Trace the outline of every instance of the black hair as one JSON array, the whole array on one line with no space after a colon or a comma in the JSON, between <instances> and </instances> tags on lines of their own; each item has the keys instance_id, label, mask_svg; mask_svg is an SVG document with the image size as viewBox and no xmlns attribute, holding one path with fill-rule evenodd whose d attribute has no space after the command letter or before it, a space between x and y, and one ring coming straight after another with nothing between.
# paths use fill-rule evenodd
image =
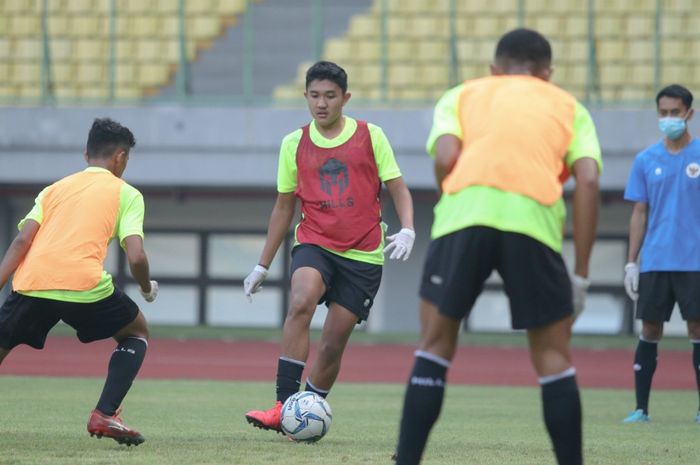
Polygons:
<instances>
[{"instance_id":1,"label":"black hair","mask_svg":"<svg viewBox=\"0 0 700 465\"><path fill-rule=\"evenodd\" d=\"M683 104L685 105L686 109L690 109L692 105L693 101L693 96L689 89L685 87L678 84L673 84L663 88L659 91L656 97L656 104L658 108L660 99L663 97L673 98L682 100Z\"/></svg>"},{"instance_id":2,"label":"black hair","mask_svg":"<svg viewBox=\"0 0 700 465\"><path fill-rule=\"evenodd\" d=\"M109 118L96 118L93 123L89 132L86 149L87 156L90 158L106 158L112 156L116 150L122 149L128 152L131 148L135 146L135 139L133 134L128 128Z\"/></svg>"},{"instance_id":3,"label":"black hair","mask_svg":"<svg viewBox=\"0 0 700 465\"><path fill-rule=\"evenodd\" d=\"M335 63L327 61L319 61L313 65L307 70L306 77L306 86L307 90L312 81L319 80L328 80L333 82L341 88L343 94L345 94L347 90L347 75L344 69Z\"/></svg>"},{"instance_id":4,"label":"black hair","mask_svg":"<svg viewBox=\"0 0 700 465\"><path fill-rule=\"evenodd\" d=\"M503 35L500 39L496 47L495 58L496 62L501 62L531 66L534 71L549 67L552 60L552 50L549 42L543 35L536 31L525 28L517 28Z\"/></svg>"}]
</instances>

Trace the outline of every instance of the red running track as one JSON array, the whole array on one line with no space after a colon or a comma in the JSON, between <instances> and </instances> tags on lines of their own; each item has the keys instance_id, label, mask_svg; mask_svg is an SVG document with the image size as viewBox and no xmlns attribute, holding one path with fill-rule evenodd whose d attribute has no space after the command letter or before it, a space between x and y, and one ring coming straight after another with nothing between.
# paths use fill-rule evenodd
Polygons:
<instances>
[{"instance_id":1,"label":"red running track","mask_svg":"<svg viewBox=\"0 0 700 465\"><path fill-rule=\"evenodd\" d=\"M279 348L276 342L154 339L150 343L149 350L139 377L157 379L192 379L274 381ZM0 375L103 377L115 342L108 340L84 345L72 337L50 337L44 350L40 351L21 345L10 353L0 368ZM477 347L461 346L448 375L449 383L476 385L532 386L536 384L536 378L529 361L527 350L523 348ZM346 350L339 378L340 382L405 382L412 366L414 346L402 344L366 344L350 343ZM633 349L619 350L574 349L573 355L581 387L615 388L633 389ZM654 389L696 389L690 351L661 351L654 383ZM309 360L313 360L314 346Z\"/></svg>"}]
</instances>

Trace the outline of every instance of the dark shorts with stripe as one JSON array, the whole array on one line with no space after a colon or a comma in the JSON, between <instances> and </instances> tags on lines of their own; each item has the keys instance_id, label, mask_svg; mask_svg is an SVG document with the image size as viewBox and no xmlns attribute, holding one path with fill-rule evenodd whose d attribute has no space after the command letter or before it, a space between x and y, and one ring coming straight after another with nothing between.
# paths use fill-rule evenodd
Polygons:
<instances>
[{"instance_id":1,"label":"dark shorts with stripe","mask_svg":"<svg viewBox=\"0 0 700 465\"><path fill-rule=\"evenodd\" d=\"M382 266L345 258L330 252L318 246L309 244L302 244L295 247L292 252L291 275L300 267L310 267L319 271L326 287L326 292L321 298L318 304L325 303L328 307L331 302L336 302L354 313L358 318L358 323L367 319L375 297L378 291L382 275Z\"/></svg>"},{"instance_id":2,"label":"dark shorts with stripe","mask_svg":"<svg viewBox=\"0 0 700 465\"><path fill-rule=\"evenodd\" d=\"M437 306L442 314L457 319L468 317L490 274L496 269L503 280L505 291L510 301L511 325L513 329L524 329L540 327L565 318L573 313L572 289L569 275L561 255L537 240L522 234L501 231L493 228L477 226L463 229L432 241L430 245L424 268L420 291L421 297Z\"/></svg>"},{"instance_id":3,"label":"dark shorts with stripe","mask_svg":"<svg viewBox=\"0 0 700 465\"><path fill-rule=\"evenodd\" d=\"M639 298L637 304L636 318L652 322L661 322L670 320L675 304L678 303L682 318L686 320L700 320L700 272L683 272L657 271L640 273L639 290Z\"/></svg>"},{"instance_id":4,"label":"dark shorts with stripe","mask_svg":"<svg viewBox=\"0 0 700 465\"><path fill-rule=\"evenodd\" d=\"M87 303L68 302L27 296L16 292L10 294L0 309L0 348L10 349L20 344L26 344L37 349L43 349L48 332L61 320L74 328L80 341L86 343L111 337L134 320L138 314L139 310L135 302L119 289L115 288L114 294L97 302Z\"/></svg>"}]
</instances>

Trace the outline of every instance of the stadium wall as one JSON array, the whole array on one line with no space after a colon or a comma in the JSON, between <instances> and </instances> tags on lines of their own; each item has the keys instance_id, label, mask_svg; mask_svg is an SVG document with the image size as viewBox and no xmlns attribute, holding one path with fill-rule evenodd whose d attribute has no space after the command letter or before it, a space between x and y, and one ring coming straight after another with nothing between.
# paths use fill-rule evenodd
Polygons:
<instances>
[{"instance_id":1,"label":"stadium wall","mask_svg":"<svg viewBox=\"0 0 700 465\"><path fill-rule=\"evenodd\" d=\"M278 149L281 138L309 120L308 112L303 108L233 107L197 107L159 105L146 107L2 108L0 114L0 243L8 246L18 220L28 211L40 187L84 167L83 152L88 129L94 117L109 116L132 128L138 141L124 178L144 192L147 206L147 249L153 236L156 247L151 257L165 284L160 307L145 307L150 320L163 323L268 326L280 325L283 317L286 285L284 270L266 291L269 295L250 306L243 300L240 283L247 269L255 263L274 201ZM592 277L603 276L577 328L582 332L620 332L633 328L621 283L621 268L624 263L629 206L620 199L634 154L659 138L653 109L626 110L602 109L592 111L603 147L605 170L600 184L604 191L600 230L602 238L593 261ZM428 241L433 206L436 200L430 160L424 148L432 117L431 108L371 108L349 105L347 114L380 125L389 137L407 182L414 195L418 239L410 262L386 264L382 287L366 330L373 331L417 331L417 286ZM188 257L198 260L210 244L220 244L211 237L215 233L225 236L246 233L254 242L225 242L239 244L224 250L222 257L210 256L209 262L228 259L237 272L210 281L195 269L178 274L179 267L189 268ZM507 331L506 302L498 290L498 278L493 279L468 324L476 330ZM129 285L117 253L113 253L107 265L121 284ZM385 220L392 231L400 226L388 198L384 199ZM172 247L188 252L174 255ZM569 241L564 253L571 257ZM275 261L284 263L281 252ZM314 323L321 324L323 311ZM169 287L175 297L167 299Z\"/></svg>"}]
</instances>

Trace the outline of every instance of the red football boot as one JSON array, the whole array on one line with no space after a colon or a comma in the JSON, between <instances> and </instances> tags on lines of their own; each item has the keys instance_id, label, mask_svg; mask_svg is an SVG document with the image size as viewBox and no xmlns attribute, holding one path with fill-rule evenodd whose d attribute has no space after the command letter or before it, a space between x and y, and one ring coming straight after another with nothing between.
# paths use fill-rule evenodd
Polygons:
<instances>
[{"instance_id":1,"label":"red football boot","mask_svg":"<svg viewBox=\"0 0 700 465\"><path fill-rule=\"evenodd\" d=\"M255 427L267 430L271 430L282 433L281 426L281 416L282 402L277 401L274 407L266 411L256 410L248 412L245 416L247 421Z\"/></svg>"},{"instance_id":2,"label":"red football boot","mask_svg":"<svg viewBox=\"0 0 700 465\"><path fill-rule=\"evenodd\" d=\"M144 442L144 437L138 432L127 426L119 415L122 409L119 409L113 416L109 416L95 409L92 412L87 425L87 430L91 436L96 436L99 438L106 437L111 438L121 444L126 444L127 446L138 445Z\"/></svg>"}]
</instances>

